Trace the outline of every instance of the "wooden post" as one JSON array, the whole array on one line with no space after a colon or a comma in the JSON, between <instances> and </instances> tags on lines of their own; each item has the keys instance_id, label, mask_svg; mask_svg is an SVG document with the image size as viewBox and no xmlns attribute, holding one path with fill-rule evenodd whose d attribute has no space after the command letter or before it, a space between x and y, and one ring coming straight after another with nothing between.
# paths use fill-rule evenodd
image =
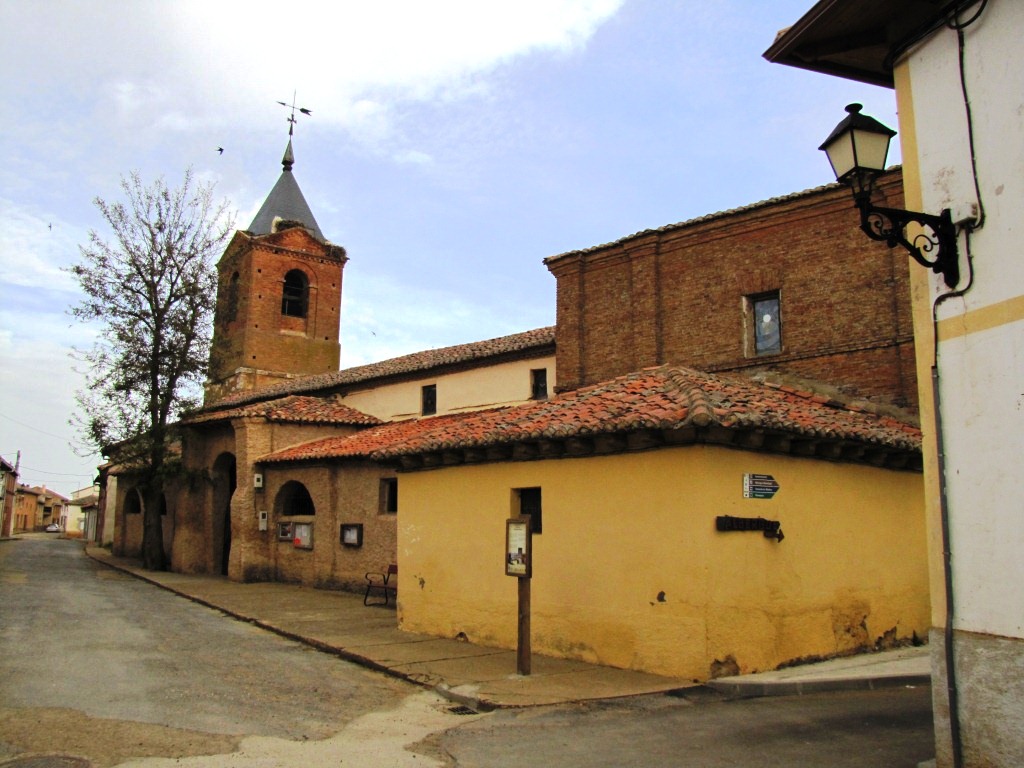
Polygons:
<instances>
[{"instance_id":1,"label":"wooden post","mask_svg":"<svg viewBox=\"0 0 1024 768\"><path fill-rule=\"evenodd\" d=\"M528 676L531 672L531 630L530 626L531 612L531 578L521 576L518 580L518 631L517 654L517 672L521 675Z\"/></svg>"},{"instance_id":2,"label":"wooden post","mask_svg":"<svg viewBox=\"0 0 1024 768\"><path fill-rule=\"evenodd\" d=\"M528 515L506 520L505 574L517 577L518 584L517 637L517 672L521 675L529 675L531 670L531 639L530 635L531 603L532 553L531 519Z\"/></svg>"}]
</instances>

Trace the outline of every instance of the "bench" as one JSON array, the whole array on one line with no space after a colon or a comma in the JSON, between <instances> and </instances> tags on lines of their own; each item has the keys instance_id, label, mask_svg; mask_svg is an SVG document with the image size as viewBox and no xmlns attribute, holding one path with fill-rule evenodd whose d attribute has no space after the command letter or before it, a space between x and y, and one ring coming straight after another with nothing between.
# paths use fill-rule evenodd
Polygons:
<instances>
[{"instance_id":1,"label":"bench","mask_svg":"<svg viewBox=\"0 0 1024 768\"><path fill-rule=\"evenodd\" d=\"M397 578L398 568L397 564L389 564L385 572L369 572L365 574L367 584L364 596L364 606L373 605L388 605L390 596L394 595L397 602ZM371 593L375 590L383 594L384 599L383 603L378 602L370 603Z\"/></svg>"}]
</instances>

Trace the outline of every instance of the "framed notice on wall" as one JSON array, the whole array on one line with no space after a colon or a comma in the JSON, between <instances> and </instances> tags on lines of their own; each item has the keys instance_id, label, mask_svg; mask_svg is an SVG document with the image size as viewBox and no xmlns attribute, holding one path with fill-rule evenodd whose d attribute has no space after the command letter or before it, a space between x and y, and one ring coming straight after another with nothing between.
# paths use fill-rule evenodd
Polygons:
<instances>
[{"instance_id":1,"label":"framed notice on wall","mask_svg":"<svg viewBox=\"0 0 1024 768\"><path fill-rule=\"evenodd\" d=\"M527 578L532 577L532 546L531 521L529 516L521 516L507 520L506 529L505 569L506 575Z\"/></svg>"},{"instance_id":2,"label":"framed notice on wall","mask_svg":"<svg viewBox=\"0 0 1024 768\"><path fill-rule=\"evenodd\" d=\"M293 523L293 547L300 549L313 549L313 523Z\"/></svg>"}]
</instances>

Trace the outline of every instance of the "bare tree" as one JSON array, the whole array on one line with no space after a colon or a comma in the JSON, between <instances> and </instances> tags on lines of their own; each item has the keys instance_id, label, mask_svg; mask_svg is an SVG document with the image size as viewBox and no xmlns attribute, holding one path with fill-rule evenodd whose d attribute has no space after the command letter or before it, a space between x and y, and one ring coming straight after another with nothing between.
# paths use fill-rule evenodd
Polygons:
<instances>
[{"instance_id":1,"label":"bare tree","mask_svg":"<svg viewBox=\"0 0 1024 768\"><path fill-rule=\"evenodd\" d=\"M214 260L234 226L226 201L216 205L212 201L213 185L195 184L189 169L180 187L171 190L161 178L145 187L136 171L120 181L126 200L110 204L98 197L94 202L114 235L109 241L90 230L88 244L80 247L82 260L68 269L80 285L84 297L70 312L79 320L100 325L96 341L90 350L75 350L88 367L88 387L76 393L90 442L138 476L143 497L143 566L156 571L166 568L161 519L164 485L177 462L173 448L174 424L182 412L200 403L201 387L206 371L217 282Z\"/></svg>"}]
</instances>

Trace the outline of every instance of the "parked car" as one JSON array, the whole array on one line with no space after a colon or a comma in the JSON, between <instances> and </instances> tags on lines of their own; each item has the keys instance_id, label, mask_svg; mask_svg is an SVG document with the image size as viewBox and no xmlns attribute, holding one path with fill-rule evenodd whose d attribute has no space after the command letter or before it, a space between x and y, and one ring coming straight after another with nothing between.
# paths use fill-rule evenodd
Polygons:
<instances>
[{"instance_id":1,"label":"parked car","mask_svg":"<svg viewBox=\"0 0 1024 768\"><path fill-rule=\"evenodd\" d=\"M55 523L51 523L44 528L45 532L60 532L61 530L59 524Z\"/></svg>"}]
</instances>

